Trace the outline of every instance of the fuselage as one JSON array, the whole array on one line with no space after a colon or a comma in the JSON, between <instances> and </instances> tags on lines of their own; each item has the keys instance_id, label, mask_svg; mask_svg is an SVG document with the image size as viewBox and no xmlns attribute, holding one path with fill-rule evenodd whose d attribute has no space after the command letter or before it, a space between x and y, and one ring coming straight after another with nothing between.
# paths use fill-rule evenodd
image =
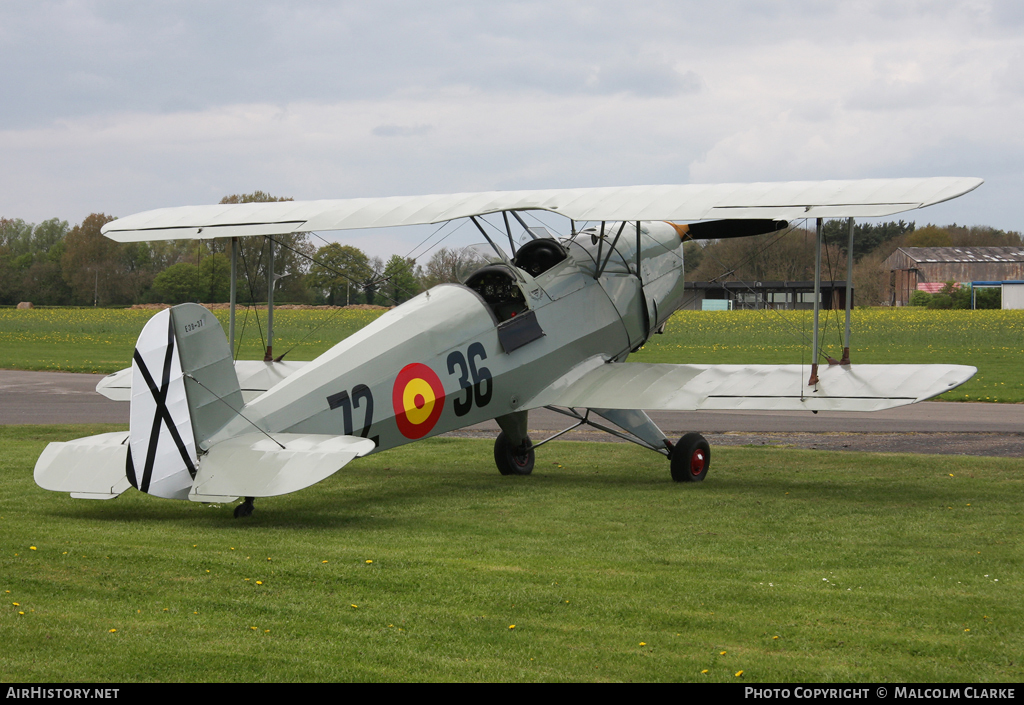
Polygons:
<instances>
[{"instance_id":1,"label":"fuselage","mask_svg":"<svg viewBox=\"0 0 1024 705\"><path fill-rule=\"evenodd\" d=\"M584 370L609 361L621 361L658 329L681 302L683 291L683 254L678 232L665 222L637 223L606 223L603 229L587 229L550 247L552 241L527 243L518 252L514 265L492 265L469 277L466 284L442 284L389 311L245 406L245 416L268 431L363 436L374 440L379 451L533 407L530 400L551 385L573 380L573 370ZM209 440L209 445L246 431L249 422L238 417ZM531 251L546 255L527 263Z\"/></svg>"}]
</instances>

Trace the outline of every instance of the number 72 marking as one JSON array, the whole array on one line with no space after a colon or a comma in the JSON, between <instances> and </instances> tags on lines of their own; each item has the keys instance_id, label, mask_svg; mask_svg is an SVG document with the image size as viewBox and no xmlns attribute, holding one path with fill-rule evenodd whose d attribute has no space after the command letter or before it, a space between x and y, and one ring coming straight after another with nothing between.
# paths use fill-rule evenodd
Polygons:
<instances>
[{"instance_id":1,"label":"number 72 marking","mask_svg":"<svg viewBox=\"0 0 1024 705\"><path fill-rule=\"evenodd\" d=\"M343 415L344 435L353 435L353 408L360 409L362 399L365 403L364 424L360 435L364 438L368 438L373 418L373 398L369 387L363 384L353 386L351 398L346 390L327 397L329 408L333 410L341 407Z\"/></svg>"}]
</instances>

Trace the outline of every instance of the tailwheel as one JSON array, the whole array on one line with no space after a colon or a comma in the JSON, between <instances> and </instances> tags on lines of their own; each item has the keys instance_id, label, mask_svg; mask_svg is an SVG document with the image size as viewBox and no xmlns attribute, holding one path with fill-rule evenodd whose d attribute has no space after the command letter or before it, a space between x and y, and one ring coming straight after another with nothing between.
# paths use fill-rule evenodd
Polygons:
<instances>
[{"instance_id":1,"label":"tailwheel","mask_svg":"<svg viewBox=\"0 0 1024 705\"><path fill-rule=\"evenodd\" d=\"M502 431L497 437L494 448L494 457L499 472L503 475L530 475L533 469L535 458L535 453L529 438L526 438L522 444L518 446L514 445Z\"/></svg>"},{"instance_id":2,"label":"tailwheel","mask_svg":"<svg viewBox=\"0 0 1024 705\"><path fill-rule=\"evenodd\" d=\"M698 482L704 480L710 467L710 446L706 439L698 433L689 433L684 435L672 450L670 458L672 479L677 482Z\"/></svg>"},{"instance_id":3,"label":"tailwheel","mask_svg":"<svg viewBox=\"0 0 1024 705\"><path fill-rule=\"evenodd\" d=\"M236 507L234 511L234 518L250 517L254 510L254 497L246 497L244 502Z\"/></svg>"}]
</instances>

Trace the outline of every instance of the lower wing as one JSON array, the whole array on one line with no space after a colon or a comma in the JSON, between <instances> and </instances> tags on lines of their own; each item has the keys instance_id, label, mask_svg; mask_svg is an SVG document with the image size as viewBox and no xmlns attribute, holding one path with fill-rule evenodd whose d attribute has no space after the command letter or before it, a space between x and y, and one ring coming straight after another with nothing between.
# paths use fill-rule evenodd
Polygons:
<instances>
[{"instance_id":1,"label":"lower wing","mask_svg":"<svg viewBox=\"0 0 1024 705\"><path fill-rule=\"evenodd\" d=\"M976 373L976 368L962 365L868 365L819 367L817 384L807 385L811 367L799 365L689 365L630 363L607 363L576 370L555 383L529 402L529 409L548 405L583 408L670 410L748 410L877 411L922 401L950 390L964 383Z\"/></svg>"}]
</instances>

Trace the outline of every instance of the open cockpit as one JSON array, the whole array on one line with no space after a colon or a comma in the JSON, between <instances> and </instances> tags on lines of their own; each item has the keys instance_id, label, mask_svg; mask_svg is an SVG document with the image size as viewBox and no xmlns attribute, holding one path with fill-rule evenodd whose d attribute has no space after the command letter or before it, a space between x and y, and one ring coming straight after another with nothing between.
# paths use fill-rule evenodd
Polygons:
<instances>
[{"instance_id":1,"label":"open cockpit","mask_svg":"<svg viewBox=\"0 0 1024 705\"><path fill-rule=\"evenodd\" d=\"M525 298L515 275L508 266L501 264L491 264L481 268L467 278L465 285L477 293L493 312L498 321L502 322L522 313L527 310Z\"/></svg>"}]
</instances>

